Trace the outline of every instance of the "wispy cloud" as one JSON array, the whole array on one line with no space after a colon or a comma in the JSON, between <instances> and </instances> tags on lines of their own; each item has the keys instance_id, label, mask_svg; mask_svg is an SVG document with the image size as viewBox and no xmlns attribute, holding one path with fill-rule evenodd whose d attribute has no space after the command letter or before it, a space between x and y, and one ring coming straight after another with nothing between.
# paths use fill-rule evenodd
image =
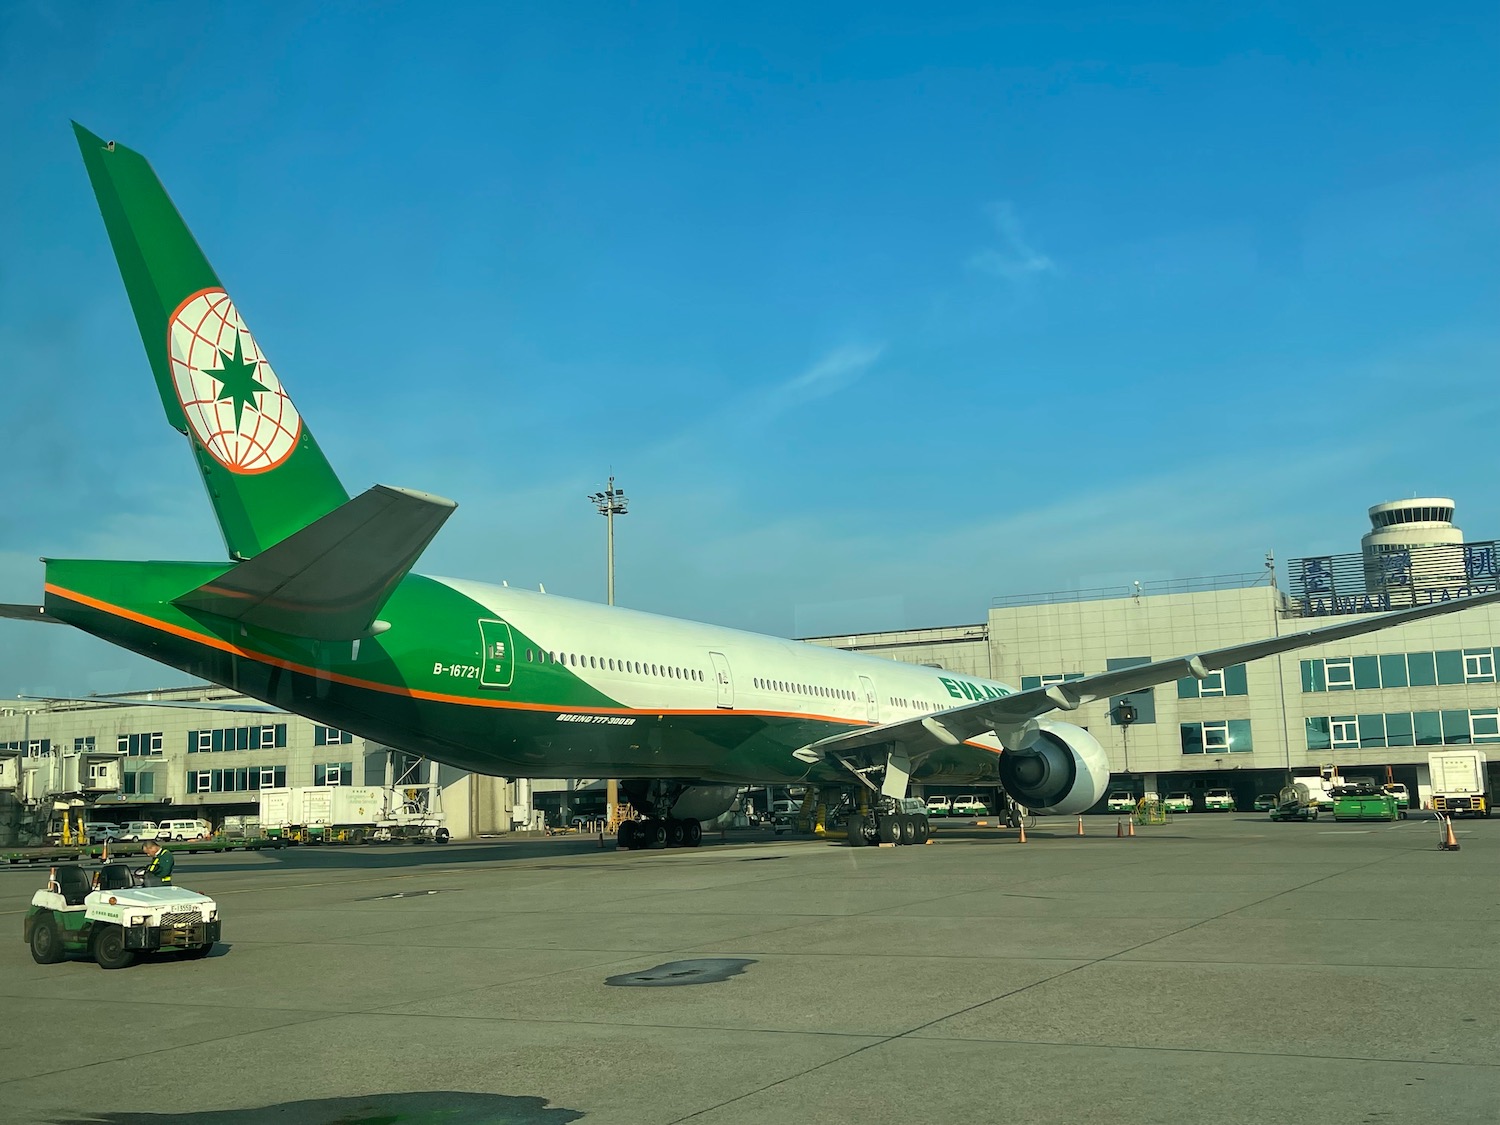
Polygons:
<instances>
[{"instance_id":1,"label":"wispy cloud","mask_svg":"<svg viewBox=\"0 0 1500 1125\"><path fill-rule=\"evenodd\" d=\"M757 421L765 421L789 409L836 393L853 385L864 376L885 350L885 345L850 344L841 346L823 356L799 374L769 388L760 399L753 413Z\"/></svg>"},{"instance_id":2,"label":"wispy cloud","mask_svg":"<svg viewBox=\"0 0 1500 1125\"><path fill-rule=\"evenodd\" d=\"M986 208L989 219L1000 244L978 251L969 258L967 264L971 269L1017 283L1029 277L1058 273L1058 267L1051 257L1035 248L1027 238L1013 205L1007 201L996 201Z\"/></svg>"}]
</instances>

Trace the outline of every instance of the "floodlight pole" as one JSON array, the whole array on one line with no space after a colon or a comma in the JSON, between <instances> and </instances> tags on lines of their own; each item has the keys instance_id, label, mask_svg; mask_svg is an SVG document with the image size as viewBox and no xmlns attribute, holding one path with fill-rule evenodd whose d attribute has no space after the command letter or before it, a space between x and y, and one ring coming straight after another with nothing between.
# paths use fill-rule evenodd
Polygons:
<instances>
[{"instance_id":1,"label":"floodlight pole","mask_svg":"<svg viewBox=\"0 0 1500 1125\"><path fill-rule=\"evenodd\" d=\"M590 500L607 521L607 604L611 606L615 605L615 561L613 521L615 516L627 514L628 508L628 500L622 490L616 488L615 479L611 474L607 489L589 496Z\"/></svg>"},{"instance_id":2,"label":"floodlight pole","mask_svg":"<svg viewBox=\"0 0 1500 1125\"><path fill-rule=\"evenodd\" d=\"M615 603L615 559L613 521L615 516L627 514L629 501L622 490L616 488L615 478L611 473L607 489L588 497L607 522L607 604L612 607ZM613 827L616 823L618 804L618 780L613 777L606 779L606 824Z\"/></svg>"}]
</instances>

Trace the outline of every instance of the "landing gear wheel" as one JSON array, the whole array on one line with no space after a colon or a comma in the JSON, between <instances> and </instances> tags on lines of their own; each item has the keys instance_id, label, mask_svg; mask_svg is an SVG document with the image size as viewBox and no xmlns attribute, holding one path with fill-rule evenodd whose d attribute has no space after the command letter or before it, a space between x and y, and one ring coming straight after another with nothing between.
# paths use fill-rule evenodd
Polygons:
<instances>
[{"instance_id":1,"label":"landing gear wheel","mask_svg":"<svg viewBox=\"0 0 1500 1125\"><path fill-rule=\"evenodd\" d=\"M91 943L93 958L100 967L106 969L121 969L132 965L136 959L136 953L125 948L125 936L122 927L112 924L102 924L96 929Z\"/></svg>"},{"instance_id":2,"label":"landing gear wheel","mask_svg":"<svg viewBox=\"0 0 1500 1125\"><path fill-rule=\"evenodd\" d=\"M692 848L700 846L703 836L703 829L700 821L694 817L682 821L684 833L683 843L684 847Z\"/></svg>"},{"instance_id":3,"label":"landing gear wheel","mask_svg":"<svg viewBox=\"0 0 1500 1125\"><path fill-rule=\"evenodd\" d=\"M29 945L33 960L38 964L46 965L58 963L64 959L64 949L57 923L52 915L37 918L32 929Z\"/></svg>"},{"instance_id":4,"label":"landing gear wheel","mask_svg":"<svg viewBox=\"0 0 1500 1125\"><path fill-rule=\"evenodd\" d=\"M639 846L638 822L626 820L619 825L617 836L617 848L624 850L632 850Z\"/></svg>"},{"instance_id":5,"label":"landing gear wheel","mask_svg":"<svg viewBox=\"0 0 1500 1125\"><path fill-rule=\"evenodd\" d=\"M656 820L645 822L638 831L639 846L651 849L663 849L667 847L668 834L666 825L662 821Z\"/></svg>"},{"instance_id":6,"label":"landing gear wheel","mask_svg":"<svg viewBox=\"0 0 1500 1125\"><path fill-rule=\"evenodd\" d=\"M916 833L914 842L917 844L925 844L930 836L930 824L928 818L924 815L918 815L914 817Z\"/></svg>"},{"instance_id":7,"label":"landing gear wheel","mask_svg":"<svg viewBox=\"0 0 1500 1125\"><path fill-rule=\"evenodd\" d=\"M901 839L901 831L898 818L886 815L877 816L877 835L880 843L898 844Z\"/></svg>"},{"instance_id":8,"label":"landing gear wheel","mask_svg":"<svg viewBox=\"0 0 1500 1125\"><path fill-rule=\"evenodd\" d=\"M683 846L686 836L684 822L672 817L665 822L666 840L666 847L674 848Z\"/></svg>"},{"instance_id":9,"label":"landing gear wheel","mask_svg":"<svg viewBox=\"0 0 1500 1125\"><path fill-rule=\"evenodd\" d=\"M855 813L848 818L846 830L848 844L852 847L862 847L866 845L865 830L865 819L861 814Z\"/></svg>"}]
</instances>

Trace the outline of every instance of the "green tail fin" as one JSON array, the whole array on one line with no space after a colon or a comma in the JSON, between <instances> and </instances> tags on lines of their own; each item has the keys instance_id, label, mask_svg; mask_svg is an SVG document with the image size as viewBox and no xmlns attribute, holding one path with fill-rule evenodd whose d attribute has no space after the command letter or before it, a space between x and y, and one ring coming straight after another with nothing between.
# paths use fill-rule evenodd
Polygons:
<instances>
[{"instance_id":1,"label":"green tail fin","mask_svg":"<svg viewBox=\"0 0 1500 1125\"><path fill-rule=\"evenodd\" d=\"M139 153L99 138L75 123L74 127L170 424L189 438L231 557L248 559L345 503L349 497L149 164Z\"/></svg>"}]
</instances>

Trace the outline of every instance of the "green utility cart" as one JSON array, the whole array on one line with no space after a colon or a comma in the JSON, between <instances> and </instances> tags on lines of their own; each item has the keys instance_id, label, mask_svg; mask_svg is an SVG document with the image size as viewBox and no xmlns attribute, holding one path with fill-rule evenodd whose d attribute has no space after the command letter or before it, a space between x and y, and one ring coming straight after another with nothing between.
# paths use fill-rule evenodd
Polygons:
<instances>
[{"instance_id":1,"label":"green utility cart","mask_svg":"<svg viewBox=\"0 0 1500 1125\"><path fill-rule=\"evenodd\" d=\"M1335 787L1332 791L1334 799L1333 817L1339 821L1374 820L1394 821L1406 818L1406 812L1401 810L1396 796L1377 787L1372 783L1358 782Z\"/></svg>"}]
</instances>

